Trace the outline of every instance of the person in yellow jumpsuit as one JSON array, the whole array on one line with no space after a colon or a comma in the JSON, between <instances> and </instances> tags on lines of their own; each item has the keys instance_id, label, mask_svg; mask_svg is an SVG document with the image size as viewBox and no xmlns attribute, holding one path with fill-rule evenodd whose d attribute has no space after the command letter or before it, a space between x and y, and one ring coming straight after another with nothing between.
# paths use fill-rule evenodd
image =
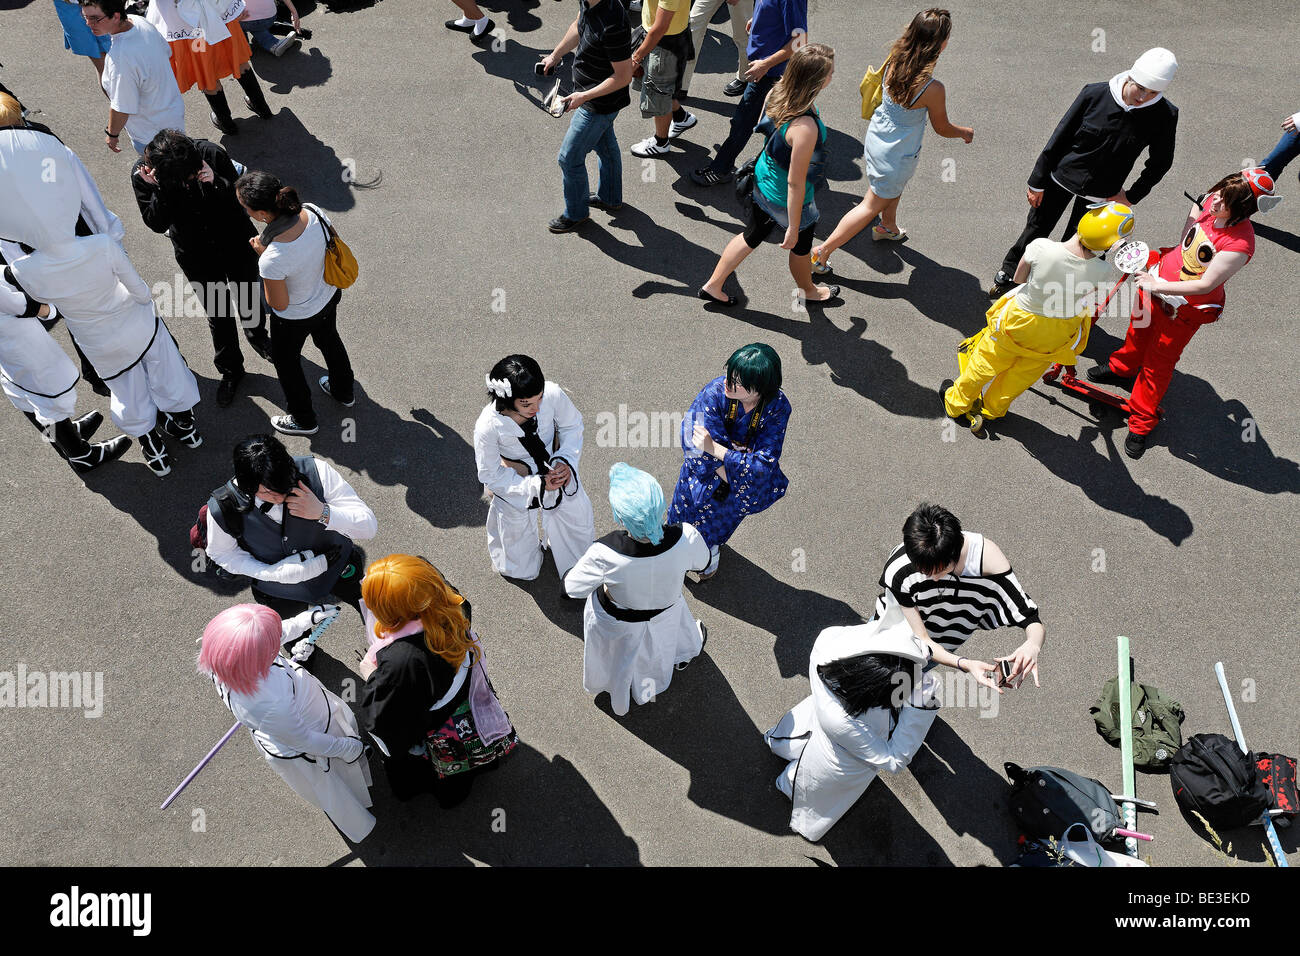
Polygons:
<instances>
[{"instance_id":1,"label":"person in yellow jumpsuit","mask_svg":"<svg viewBox=\"0 0 1300 956\"><path fill-rule=\"evenodd\" d=\"M944 393L945 410L950 417L978 416L987 421L1004 416L1012 402L1054 363L1073 365L1087 343L1092 317L1089 302L1113 272L1104 256L1130 236L1134 222L1132 209L1115 201L1095 205L1081 218L1077 233L1064 243L1038 238L1028 246L1013 276L1018 285L1002 296L987 312L988 325L958 348L962 373Z\"/></svg>"}]
</instances>

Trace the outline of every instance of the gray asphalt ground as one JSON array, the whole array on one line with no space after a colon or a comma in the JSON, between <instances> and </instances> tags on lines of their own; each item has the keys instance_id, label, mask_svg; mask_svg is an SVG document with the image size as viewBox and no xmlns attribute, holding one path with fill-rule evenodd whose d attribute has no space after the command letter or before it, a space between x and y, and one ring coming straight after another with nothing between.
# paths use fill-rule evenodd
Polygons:
<instances>
[{"instance_id":1,"label":"gray asphalt ground","mask_svg":"<svg viewBox=\"0 0 1300 956\"><path fill-rule=\"evenodd\" d=\"M168 320L202 387L202 449L178 449L175 473L162 482L148 472L138 451L81 481L15 412L0 413L0 579L5 583L0 670L103 672L105 701L98 720L68 708L0 711L0 862L11 864L293 864L1000 865L1016 856L1002 763L1063 765L1120 789L1120 755L1097 736L1087 709L1116 668L1115 635L1130 636L1139 676L1185 704L1185 733L1231 731L1211 666L1223 659L1253 748L1300 751L1294 598L1300 451L1291 350L1300 210L1294 167L1280 183L1287 202L1257 225L1257 256L1231 283L1224 321L1202 330L1187 350L1164 403L1169 417L1140 463L1125 458L1120 418L1047 386L1032 387L990 439L945 429L937 388L955 373L955 344L982 325L987 281L1024 221L1024 181L1050 131L1083 84L1109 78L1156 44L1174 49L1181 65L1169 95L1181 110L1176 166L1138 210L1138 233L1155 247L1177 241L1186 199L1270 150L1296 101L1290 60L1297 23L1294 4L954 1L955 34L939 65L953 121L975 127L972 146L927 132L920 169L900 206L908 243L873 245L865 234L836 255L843 305L796 312L784 253L769 243L737 275L750 304L732 316L703 311L694 296L739 220L731 187L701 190L687 176L724 135L733 102L720 93L735 60L725 25L709 34L689 105L700 119L667 159L643 163L625 153L651 126L632 109L618 119L627 207L565 236L548 235L545 222L562 210L556 152L568 124L542 112L532 63L560 39L577 4L491 0L496 49L443 29L451 3L411 0L301 7L315 38L284 59L254 55L276 118L249 117L234 83L226 84L241 132L220 138L197 91L186 94L188 132L217 139L243 164L272 170L330 212L361 262L361 280L344 295L339 322L362 387L353 410L318 397L321 433L286 444L333 461L380 517L368 554L424 553L472 600L494 682L520 733L523 748L456 810L394 802L375 762L377 830L354 847L284 785L240 734L166 813L157 806L231 723L210 684L195 673L195 639L211 616L243 597L193 569L186 532L209 491L229 477L229 447L283 410L273 369L254 355L236 404L217 409L210 341L202 318ZM599 416L682 412L738 345L770 342L781 354L793 412L782 463L792 483L786 499L740 526L713 581L689 587L689 601L711 629L707 652L656 701L619 720L583 692L580 608L563 603L552 564L530 585L507 584L490 569L471 445L486 369L505 353L528 352L570 393L588 421L580 474L608 531L607 469L621 459L653 472L671 490L681 451L596 440ZM919 500L940 501L1003 547L1048 627L1040 681L983 706L947 706L909 771L878 782L819 846L793 835L761 733L807 693L807 654L819 630L869 617L882 563ZM66 53L49 0L7 2L0 18L0 76L82 157L127 228L126 249L150 284L177 281L169 241L142 226L127 176L133 157L103 147L106 107L89 62ZM819 237L864 193L857 83L917 9L918 3L811 0L811 38L834 44L839 70L821 102L834 151ZM1222 863L1176 809L1166 777L1139 775L1138 793L1161 804L1143 852L1157 866ZM361 628L346 616L324 636L316 672L336 692L354 682ZM966 645L985 660L1013 651L1021 632L990 632ZM1243 863L1263 863L1260 830L1224 834ZM1092 337L1092 360L1116 347L1126 325L1117 312ZM81 411L108 406L82 386Z\"/></svg>"}]
</instances>

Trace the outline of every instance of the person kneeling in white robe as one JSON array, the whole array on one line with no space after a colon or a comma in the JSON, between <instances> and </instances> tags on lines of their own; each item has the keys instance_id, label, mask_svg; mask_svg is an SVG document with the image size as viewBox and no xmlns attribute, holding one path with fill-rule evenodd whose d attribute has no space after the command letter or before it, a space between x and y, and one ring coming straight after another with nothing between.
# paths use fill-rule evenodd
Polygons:
<instances>
[{"instance_id":1,"label":"person kneeling in white robe","mask_svg":"<svg viewBox=\"0 0 1300 956\"><path fill-rule=\"evenodd\" d=\"M692 616L681 589L686 572L703 570L710 561L709 545L690 523L664 526L666 504L662 488L653 476L620 462L610 469L610 503L615 520L624 527L594 542L565 577L566 593L572 597L588 597L584 613L584 689L593 696L608 691L615 714L627 715L632 696L643 705L668 688L674 669L681 669L702 651L708 630Z\"/></svg>"},{"instance_id":2,"label":"person kneeling in white robe","mask_svg":"<svg viewBox=\"0 0 1300 956\"><path fill-rule=\"evenodd\" d=\"M370 833L377 821L369 811L371 776L356 718L349 707L296 662L279 656L280 646L312 627L313 608L285 621L271 608L256 604L240 604L217 615L204 629L198 671L210 675L229 710L247 729L268 762L295 792L325 813L349 841L359 842Z\"/></svg>"},{"instance_id":3,"label":"person kneeling in white robe","mask_svg":"<svg viewBox=\"0 0 1300 956\"><path fill-rule=\"evenodd\" d=\"M478 476L491 500L486 523L490 558L495 571L511 579L534 580L542 568L544 546L551 550L561 578L571 569L594 539L594 515L590 501L577 476L583 441L583 417L560 386L545 379L538 363L527 355L510 355L498 362L485 379L491 401L476 421L474 441ZM541 515L542 541L538 541L537 512Z\"/></svg>"},{"instance_id":4,"label":"person kneeling in white robe","mask_svg":"<svg viewBox=\"0 0 1300 956\"><path fill-rule=\"evenodd\" d=\"M929 657L928 650L914 635L896 605L881 618L859 626L823 629L812 649L809 672L812 693L763 735L773 753L789 762L775 783L780 791L792 800L791 828L812 842L821 839L859 799L880 771L898 772L905 768L919 749L937 714L939 682L932 674L916 680Z\"/></svg>"}]
</instances>

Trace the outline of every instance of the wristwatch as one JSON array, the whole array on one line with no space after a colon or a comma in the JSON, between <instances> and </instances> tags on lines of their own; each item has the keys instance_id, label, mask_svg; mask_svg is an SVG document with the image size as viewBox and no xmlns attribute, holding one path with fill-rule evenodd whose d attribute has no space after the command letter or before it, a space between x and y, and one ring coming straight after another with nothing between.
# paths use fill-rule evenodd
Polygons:
<instances>
[{"instance_id":1,"label":"wristwatch","mask_svg":"<svg viewBox=\"0 0 1300 956\"><path fill-rule=\"evenodd\" d=\"M321 507L323 508L321 516L317 520L324 526L328 526L330 515L330 508L327 502Z\"/></svg>"}]
</instances>

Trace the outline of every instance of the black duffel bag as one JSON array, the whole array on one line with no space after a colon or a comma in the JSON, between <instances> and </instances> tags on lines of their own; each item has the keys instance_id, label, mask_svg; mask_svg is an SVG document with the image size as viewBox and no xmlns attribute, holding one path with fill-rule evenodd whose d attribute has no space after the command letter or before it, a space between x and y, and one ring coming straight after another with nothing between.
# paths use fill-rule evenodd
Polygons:
<instances>
[{"instance_id":1,"label":"black duffel bag","mask_svg":"<svg viewBox=\"0 0 1300 956\"><path fill-rule=\"evenodd\" d=\"M1170 778L1175 800L1184 811L1199 813L1212 827L1225 829L1249 825L1258 820L1270 805L1270 794L1258 775L1254 755L1244 754L1235 741L1221 734L1198 734L1189 738L1170 761Z\"/></svg>"}]
</instances>

